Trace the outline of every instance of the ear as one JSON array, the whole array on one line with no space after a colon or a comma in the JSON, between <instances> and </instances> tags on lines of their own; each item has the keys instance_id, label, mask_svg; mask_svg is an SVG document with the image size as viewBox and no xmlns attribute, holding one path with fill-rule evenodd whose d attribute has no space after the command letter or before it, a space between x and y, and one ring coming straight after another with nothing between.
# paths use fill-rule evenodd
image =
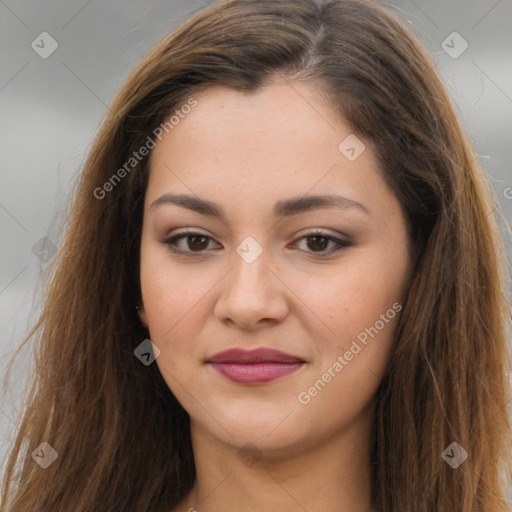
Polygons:
<instances>
[{"instance_id":1,"label":"ear","mask_svg":"<svg viewBox=\"0 0 512 512\"><path fill-rule=\"evenodd\" d=\"M147 316L145 310L143 306L137 306L137 311L139 318L141 322L145 328L148 328Z\"/></svg>"}]
</instances>

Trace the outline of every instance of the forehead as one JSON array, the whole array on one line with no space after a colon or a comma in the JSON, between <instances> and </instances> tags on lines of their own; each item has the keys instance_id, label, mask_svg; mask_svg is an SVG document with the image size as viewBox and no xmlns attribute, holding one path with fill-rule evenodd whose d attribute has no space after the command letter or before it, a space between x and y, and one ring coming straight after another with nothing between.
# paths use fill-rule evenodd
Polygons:
<instances>
[{"instance_id":1,"label":"forehead","mask_svg":"<svg viewBox=\"0 0 512 512\"><path fill-rule=\"evenodd\" d=\"M352 162L340 151L340 143L354 136L350 127L313 86L305 83L283 81L271 83L251 93L240 92L221 86L210 87L194 95L197 104L178 120L157 144L151 155L150 178L147 193L147 203L155 201L161 194L168 192L192 194L240 205L267 202L273 205L284 198L302 196L311 191L318 195L340 191L348 198L364 195L365 188L382 185L373 155L368 146Z\"/></svg>"},{"instance_id":2,"label":"forehead","mask_svg":"<svg viewBox=\"0 0 512 512\"><path fill-rule=\"evenodd\" d=\"M178 149L185 143L188 149L193 146L196 150L194 156L199 157L204 153L219 158L235 155L239 159L254 157L277 159L281 157L289 161L301 156L310 148L316 150L316 157L320 156L318 151L337 151L340 135L351 133L351 129L312 85L298 82L289 82L276 80L252 92L241 92L222 86L213 86L194 94L196 106L185 115L173 116L176 124L162 136L164 140L154 149L153 160L161 159L163 153Z\"/></svg>"}]
</instances>

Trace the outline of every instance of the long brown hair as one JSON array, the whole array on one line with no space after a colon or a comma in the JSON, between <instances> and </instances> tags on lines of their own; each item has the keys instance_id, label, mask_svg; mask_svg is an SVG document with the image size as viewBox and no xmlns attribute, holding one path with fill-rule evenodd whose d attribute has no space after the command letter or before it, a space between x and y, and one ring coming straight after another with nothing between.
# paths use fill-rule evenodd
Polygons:
<instances>
[{"instance_id":1,"label":"long brown hair","mask_svg":"<svg viewBox=\"0 0 512 512\"><path fill-rule=\"evenodd\" d=\"M255 91L275 75L314 83L359 137L373 146L383 176L403 206L414 256L414 266L389 365L378 391L372 439L372 498L380 512L505 512L505 474L510 480L511 434L507 416L510 358L506 340L510 316L505 294L506 258L499 232L493 195L427 51L402 22L378 5L365 0L227 0L196 13L152 50L131 74L113 102L92 147L73 197L63 244L55 258L40 318L25 340L37 339L37 363L19 431L9 456L2 492L3 512L70 511L169 511L187 494L196 478L187 413L172 395L155 364L143 366L133 351L148 335L135 313L140 300L139 257L143 204L148 177L148 157L140 160L117 180L111 178L143 146L167 117L202 89L218 83L239 91ZM44 440L59 454L56 460L44 470L29 455ZM469 454L459 468L452 468L441 455L455 441Z\"/></svg>"}]
</instances>

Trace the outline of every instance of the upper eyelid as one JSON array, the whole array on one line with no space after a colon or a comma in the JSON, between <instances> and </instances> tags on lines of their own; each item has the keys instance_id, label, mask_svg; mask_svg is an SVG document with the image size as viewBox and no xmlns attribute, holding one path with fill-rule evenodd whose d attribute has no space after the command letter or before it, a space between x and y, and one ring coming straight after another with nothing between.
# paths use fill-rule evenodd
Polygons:
<instances>
[{"instance_id":1,"label":"upper eyelid","mask_svg":"<svg viewBox=\"0 0 512 512\"><path fill-rule=\"evenodd\" d=\"M215 238L208 234L199 231L189 230L190 231L185 231L173 234L168 236L161 240L165 245L169 245L176 240L184 238L188 238L196 236L204 236L210 240L220 245ZM194 251L190 251L176 250L179 252L191 254L194 254ZM205 249L204 251L198 252L195 254L199 255L207 251Z\"/></svg>"},{"instance_id":2,"label":"upper eyelid","mask_svg":"<svg viewBox=\"0 0 512 512\"><path fill-rule=\"evenodd\" d=\"M210 235L209 234L198 231L191 229L193 230L184 231L176 233L174 233L164 238L167 242L168 241L179 238L179 237L184 238L196 236L204 236L211 240L216 241L214 242L219 243L215 238Z\"/></svg>"}]
</instances>

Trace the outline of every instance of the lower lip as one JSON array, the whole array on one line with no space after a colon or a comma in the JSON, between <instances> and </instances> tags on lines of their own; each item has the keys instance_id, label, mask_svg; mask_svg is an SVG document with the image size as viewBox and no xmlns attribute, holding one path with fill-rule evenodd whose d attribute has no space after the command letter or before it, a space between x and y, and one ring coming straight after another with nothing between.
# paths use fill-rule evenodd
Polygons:
<instances>
[{"instance_id":1,"label":"lower lip","mask_svg":"<svg viewBox=\"0 0 512 512\"><path fill-rule=\"evenodd\" d=\"M226 378L234 382L246 384L259 384L273 381L277 379L290 374L298 370L304 363L300 362L296 363L274 363L268 362L266 363L239 364L235 363L210 363L213 368Z\"/></svg>"}]
</instances>

